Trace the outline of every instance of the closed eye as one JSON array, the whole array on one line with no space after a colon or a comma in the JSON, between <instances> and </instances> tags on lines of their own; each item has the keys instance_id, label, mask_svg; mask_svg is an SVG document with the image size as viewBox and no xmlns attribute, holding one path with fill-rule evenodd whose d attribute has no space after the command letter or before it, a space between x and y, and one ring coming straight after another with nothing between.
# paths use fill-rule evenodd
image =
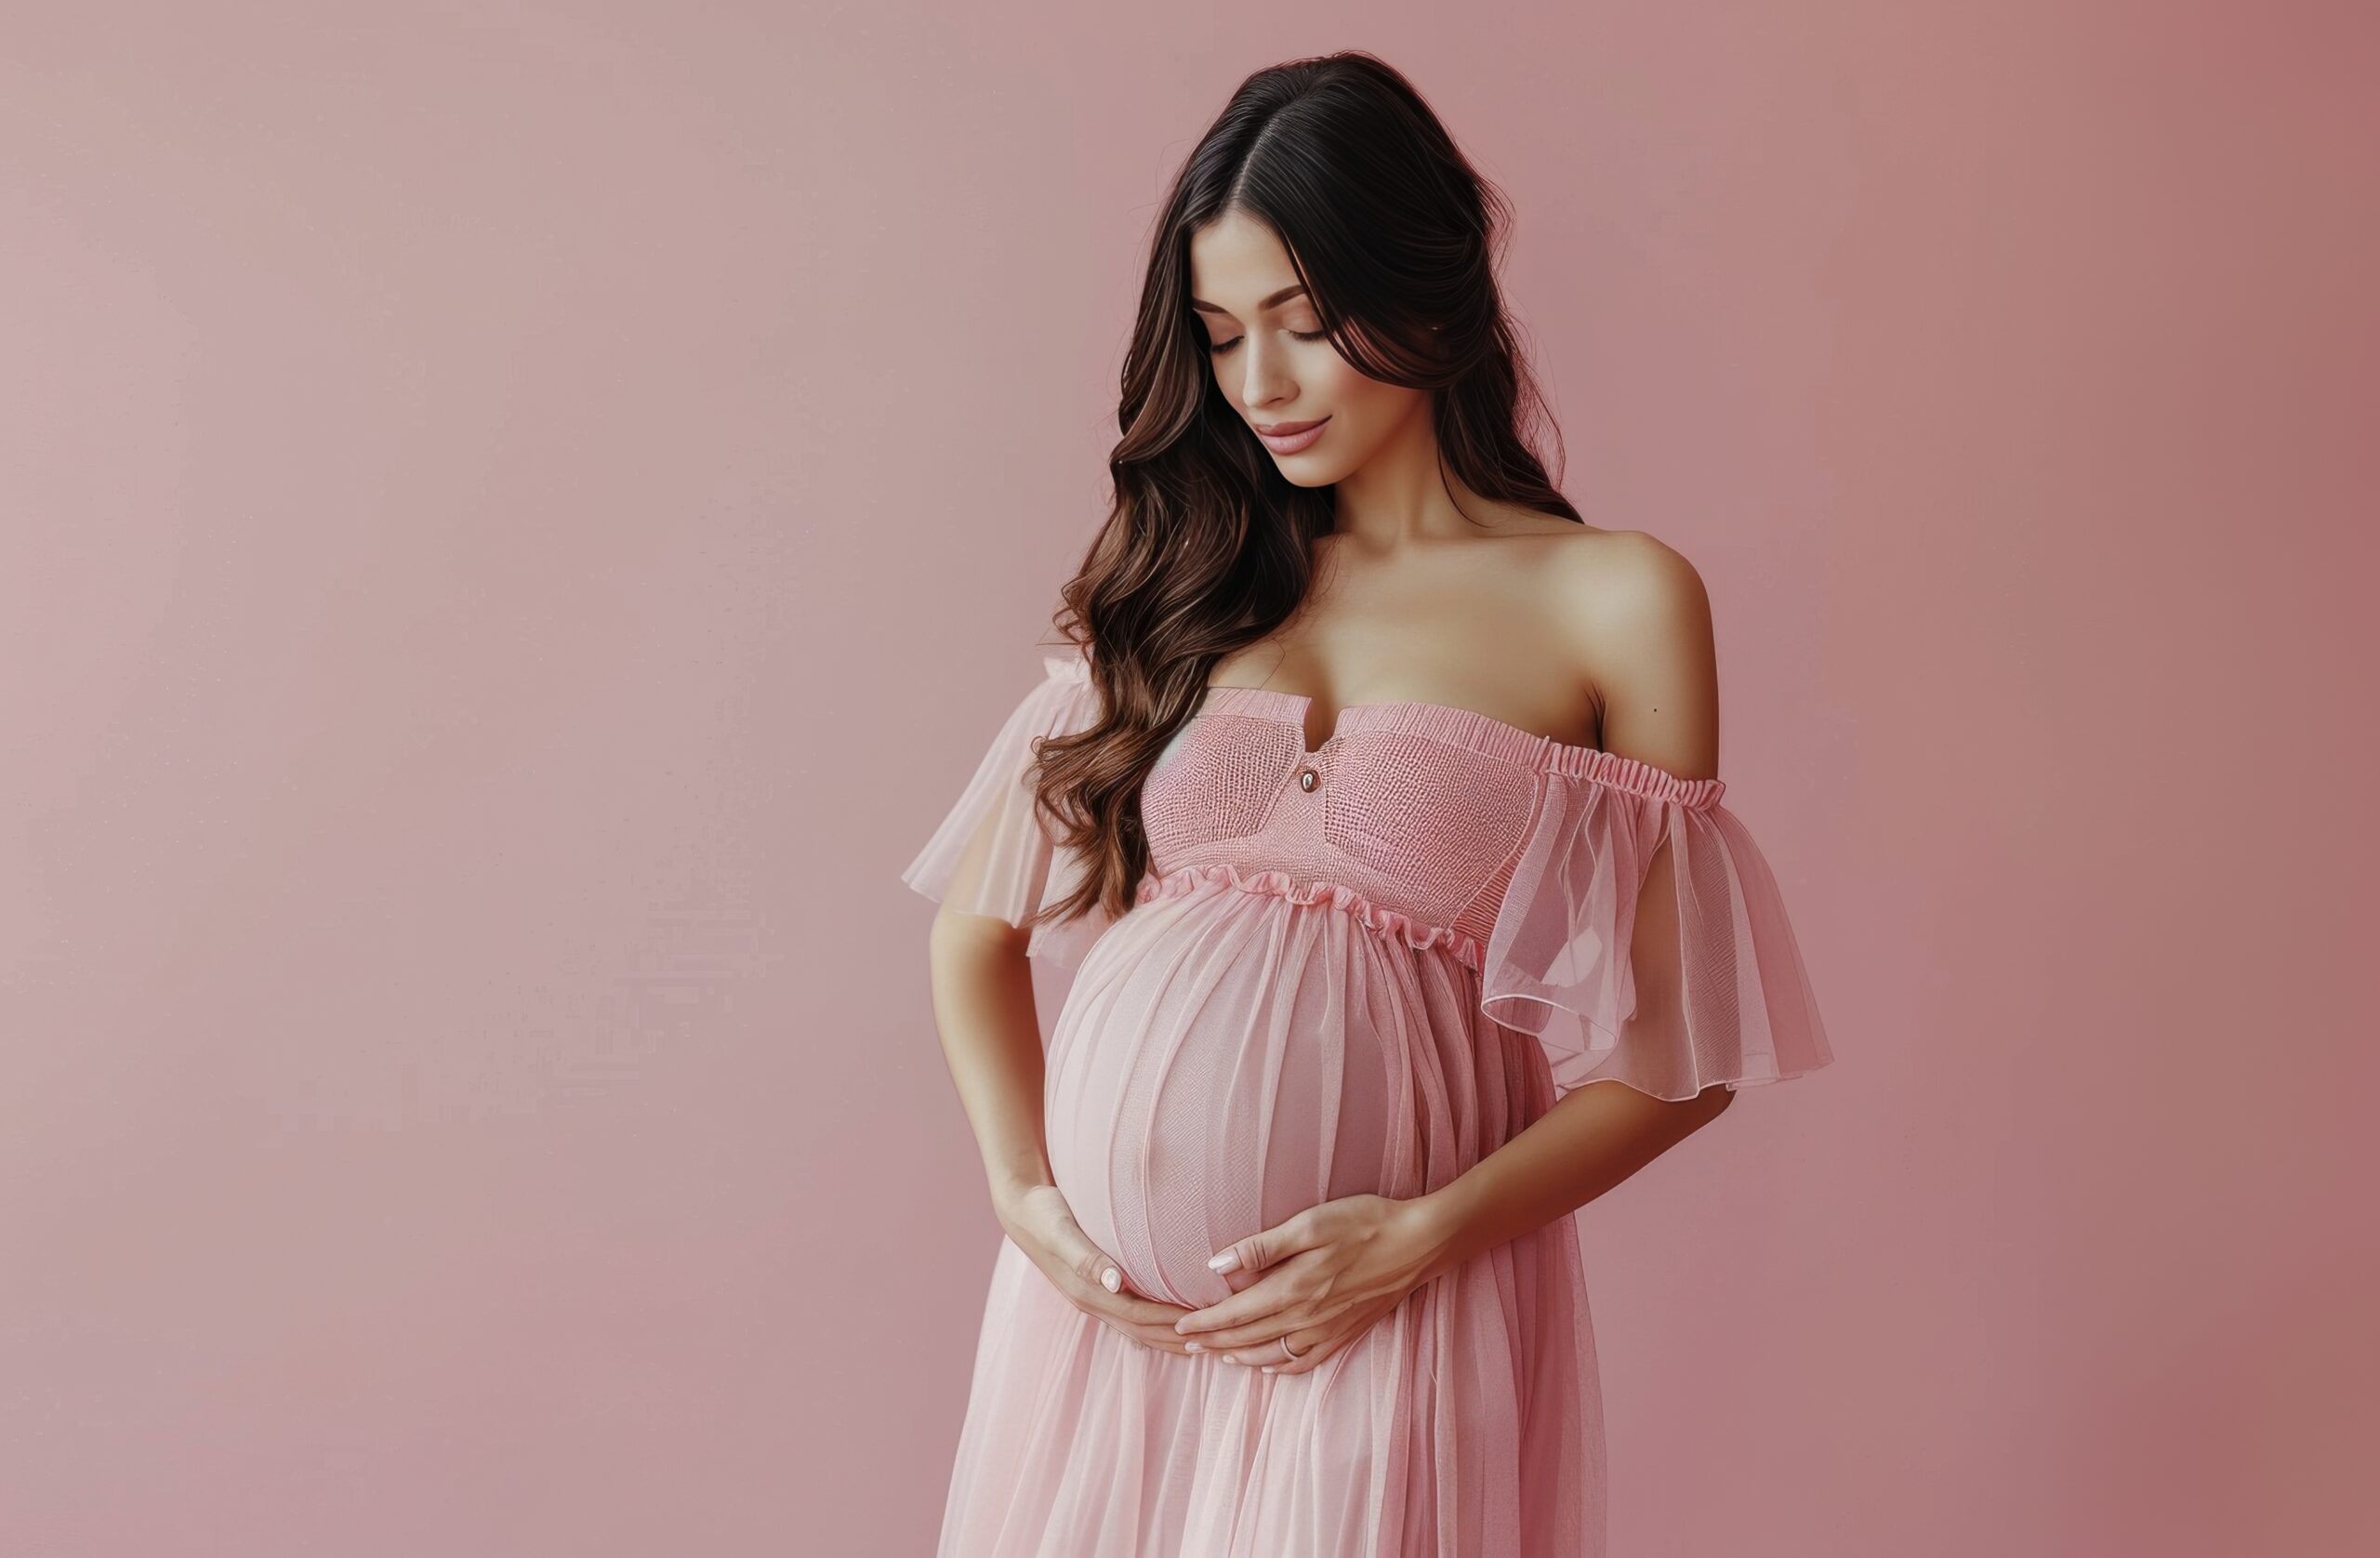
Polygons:
<instances>
[{"instance_id":1,"label":"closed eye","mask_svg":"<svg viewBox=\"0 0 2380 1558\"><path fill-rule=\"evenodd\" d=\"M1236 337L1218 343L1210 343L1209 350L1211 355L1220 355L1236 346L1245 337ZM1301 341L1317 341L1327 338L1329 333L1325 331L1308 333L1290 331L1292 337Z\"/></svg>"}]
</instances>

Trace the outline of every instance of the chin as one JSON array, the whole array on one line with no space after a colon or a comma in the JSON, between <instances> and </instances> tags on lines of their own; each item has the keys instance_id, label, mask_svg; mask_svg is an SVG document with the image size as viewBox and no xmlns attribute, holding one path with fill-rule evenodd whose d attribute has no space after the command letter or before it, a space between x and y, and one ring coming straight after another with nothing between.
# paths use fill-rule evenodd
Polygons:
<instances>
[{"instance_id":1,"label":"chin","mask_svg":"<svg viewBox=\"0 0 2380 1558\"><path fill-rule=\"evenodd\" d=\"M1302 488L1317 489L1334 485L1352 472L1355 464L1342 459L1315 459L1308 453L1284 459L1276 457L1275 462L1277 472L1290 484Z\"/></svg>"}]
</instances>

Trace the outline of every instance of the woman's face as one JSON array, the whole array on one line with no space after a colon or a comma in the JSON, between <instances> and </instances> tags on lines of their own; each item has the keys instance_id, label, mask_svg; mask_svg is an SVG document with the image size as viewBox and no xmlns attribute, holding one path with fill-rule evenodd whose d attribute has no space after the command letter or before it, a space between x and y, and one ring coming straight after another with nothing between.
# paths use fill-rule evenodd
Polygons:
<instances>
[{"instance_id":1,"label":"woman's face","mask_svg":"<svg viewBox=\"0 0 2380 1558\"><path fill-rule=\"evenodd\" d=\"M1302 487L1330 486L1362 467L1386 443L1409 429L1427 408L1427 392L1383 383L1357 372L1321 333L1321 323L1277 235L1266 225L1235 209L1191 236L1191 304L1205 329L1212 368L1221 390L1269 451L1285 479Z\"/></svg>"}]
</instances>

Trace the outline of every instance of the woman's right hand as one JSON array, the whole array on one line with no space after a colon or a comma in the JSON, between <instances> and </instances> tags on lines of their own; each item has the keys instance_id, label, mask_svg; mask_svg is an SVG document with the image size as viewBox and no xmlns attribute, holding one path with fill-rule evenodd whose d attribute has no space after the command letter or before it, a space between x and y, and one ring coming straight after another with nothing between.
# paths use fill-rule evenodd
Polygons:
<instances>
[{"instance_id":1,"label":"woman's right hand","mask_svg":"<svg viewBox=\"0 0 2380 1558\"><path fill-rule=\"evenodd\" d=\"M1095 1246L1077 1222L1062 1193L1052 1184L1032 1184L995 1196L996 1210L1006 1233L1074 1305L1144 1345L1184 1354L1186 1339L1172 1327L1190 1308L1157 1301L1125 1290L1121 1265ZM1102 1278L1110 1274L1117 1285L1112 1290Z\"/></svg>"}]
</instances>

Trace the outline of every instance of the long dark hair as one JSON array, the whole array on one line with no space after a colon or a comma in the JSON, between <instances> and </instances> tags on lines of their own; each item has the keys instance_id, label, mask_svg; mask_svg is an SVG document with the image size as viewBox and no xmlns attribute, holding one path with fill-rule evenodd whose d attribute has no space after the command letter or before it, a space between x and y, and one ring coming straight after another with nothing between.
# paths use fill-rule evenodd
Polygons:
<instances>
[{"instance_id":1,"label":"long dark hair","mask_svg":"<svg viewBox=\"0 0 2380 1558\"><path fill-rule=\"evenodd\" d=\"M1234 209L1267 224L1281 240L1335 349L1355 369L1378 380L1432 391L1440 462L1475 493L1582 522L1523 434L1545 416L1496 284L1511 212L1504 196L1472 166L1415 88L1395 70L1369 53L1348 51L1272 66L1247 78L1184 163L1157 221L1122 380L1110 516L1064 590L1055 626L1087 654L1103 711L1091 727L1039 743L1036 796L1053 838L1087 859L1082 884L1051 911L1063 919L1099 906L1124 913L1148 864L1138 808L1143 780L1170 737L1196 712L1214 665L1285 624L1309 590L1313 543L1333 528L1335 493L1289 483L1215 382L1204 329L1190 308L1190 236Z\"/></svg>"}]
</instances>

